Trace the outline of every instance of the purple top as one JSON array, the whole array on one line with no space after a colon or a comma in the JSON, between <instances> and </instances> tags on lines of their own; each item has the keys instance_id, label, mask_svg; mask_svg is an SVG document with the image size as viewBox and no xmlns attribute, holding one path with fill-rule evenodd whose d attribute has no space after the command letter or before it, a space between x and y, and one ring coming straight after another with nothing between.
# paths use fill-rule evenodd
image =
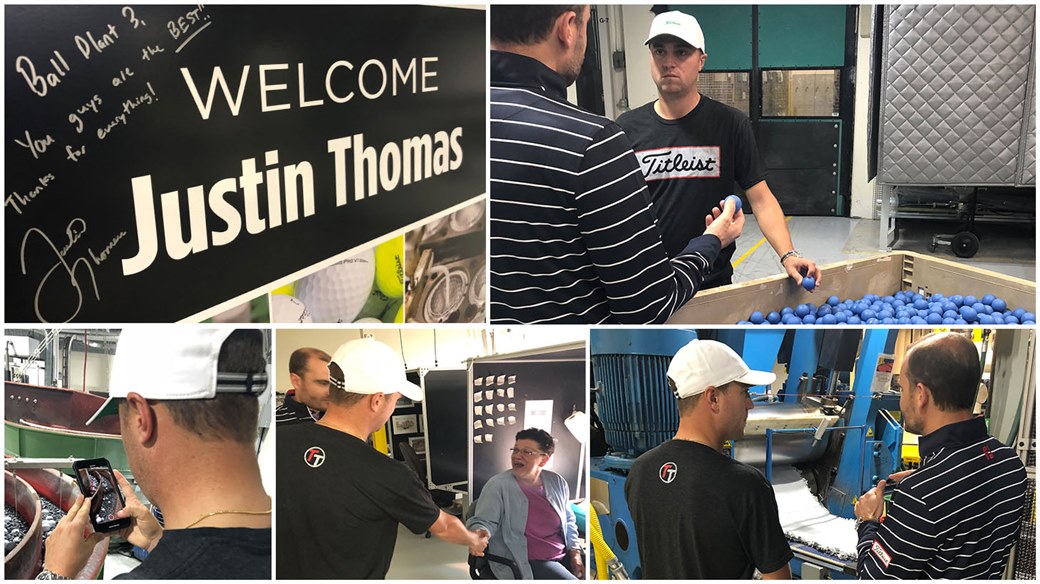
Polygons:
<instances>
[{"instance_id":1,"label":"purple top","mask_svg":"<svg viewBox=\"0 0 1040 584\"><path fill-rule=\"evenodd\" d=\"M560 516L546 498L544 486L529 486L517 481L522 491L528 499L528 511L525 531L528 547L528 560L557 560L565 556L565 547Z\"/></svg>"}]
</instances>

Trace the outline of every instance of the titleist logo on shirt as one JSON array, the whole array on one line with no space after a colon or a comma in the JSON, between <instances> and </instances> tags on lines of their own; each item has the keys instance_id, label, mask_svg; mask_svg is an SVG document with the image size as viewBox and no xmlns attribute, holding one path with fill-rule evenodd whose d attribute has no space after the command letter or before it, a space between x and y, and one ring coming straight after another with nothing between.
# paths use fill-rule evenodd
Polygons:
<instances>
[{"instance_id":1,"label":"titleist logo on shirt","mask_svg":"<svg viewBox=\"0 0 1040 584\"><path fill-rule=\"evenodd\" d=\"M682 178L717 178L721 177L719 165L720 151L720 146L690 146L686 147L672 147L638 151L636 155L640 165L646 181Z\"/></svg>"}]
</instances>

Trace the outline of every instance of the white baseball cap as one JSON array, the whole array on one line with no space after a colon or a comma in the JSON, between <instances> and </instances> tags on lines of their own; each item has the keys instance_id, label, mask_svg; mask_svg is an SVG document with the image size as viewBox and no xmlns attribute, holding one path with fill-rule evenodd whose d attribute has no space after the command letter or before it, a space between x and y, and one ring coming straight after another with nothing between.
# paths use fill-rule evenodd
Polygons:
<instances>
[{"instance_id":1,"label":"white baseball cap","mask_svg":"<svg viewBox=\"0 0 1040 584\"><path fill-rule=\"evenodd\" d=\"M671 361L666 375L676 384L676 398L685 398L703 393L709 386L718 388L735 381L753 386L772 384L776 378L775 373L750 370L744 361L728 346L720 342L708 340L693 340L678 351Z\"/></svg>"},{"instance_id":2,"label":"white baseball cap","mask_svg":"<svg viewBox=\"0 0 1040 584\"><path fill-rule=\"evenodd\" d=\"M89 424L98 418L117 413L118 398L125 398L132 391L147 399L168 400L210 399L218 393L233 393L262 394L267 386L266 368L250 373L218 372L218 359L221 346L236 329L175 325L123 329L118 338L109 385L109 398L85 424ZM257 335L262 335L262 331L251 329Z\"/></svg>"},{"instance_id":3,"label":"white baseball cap","mask_svg":"<svg viewBox=\"0 0 1040 584\"><path fill-rule=\"evenodd\" d=\"M657 15L654 19L651 26L649 36L643 45L649 45L652 40L659 36L670 35L678 38L695 48L706 52L704 36L697 19L691 15L680 11L670 11Z\"/></svg>"},{"instance_id":4,"label":"white baseball cap","mask_svg":"<svg viewBox=\"0 0 1040 584\"><path fill-rule=\"evenodd\" d=\"M391 347L370 337L346 342L338 348L333 355L330 363L336 363L343 372L344 379L342 382L331 376L330 381L333 385L350 393L367 394L383 393L387 394L398 393L414 401L422 401L423 395L421 388L417 385L408 381L403 360Z\"/></svg>"}]
</instances>

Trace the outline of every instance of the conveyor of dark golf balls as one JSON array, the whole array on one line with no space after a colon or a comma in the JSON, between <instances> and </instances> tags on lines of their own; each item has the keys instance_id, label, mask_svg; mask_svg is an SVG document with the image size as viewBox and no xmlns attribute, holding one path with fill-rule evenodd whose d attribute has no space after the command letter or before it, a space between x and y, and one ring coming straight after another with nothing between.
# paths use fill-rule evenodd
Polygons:
<instances>
[{"instance_id":1,"label":"conveyor of dark golf balls","mask_svg":"<svg viewBox=\"0 0 1040 584\"><path fill-rule=\"evenodd\" d=\"M822 304L818 306L810 302L764 314L759 311L752 312L746 320L737 321L739 325L758 324L776 324L787 325L806 324L831 325L1035 325L1036 316L1023 308L1010 309L1005 301L992 294L987 294L980 298L958 295L947 296L937 293L928 296L910 291L900 291L883 297L875 294L868 294L857 300L841 300L836 296L831 296Z\"/></svg>"},{"instance_id":2,"label":"conveyor of dark golf balls","mask_svg":"<svg viewBox=\"0 0 1040 584\"><path fill-rule=\"evenodd\" d=\"M5 555L13 550L23 539L29 527L23 518L19 515L14 507L5 504L4 511L4 539ZM56 525L66 514L53 502L41 497L41 525L44 542L48 537Z\"/></svg>"}]
</instances>

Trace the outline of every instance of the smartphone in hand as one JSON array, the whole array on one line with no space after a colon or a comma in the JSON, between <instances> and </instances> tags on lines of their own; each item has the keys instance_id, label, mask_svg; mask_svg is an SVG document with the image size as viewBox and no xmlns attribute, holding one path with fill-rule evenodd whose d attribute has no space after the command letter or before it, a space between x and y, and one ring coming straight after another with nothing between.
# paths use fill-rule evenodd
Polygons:
<instances>
[{"instance_id":1,"label":"smartphone in hand","mask_svg":"<svg viewBox=\"0 0 1040 584\"><path fill-rule=\"evenodd\" d=\"M115 475L108 460L103 458L80 460L72 465L81 491L84 497L91 497L90 520L96 532L109 532L118 530L130 526L130 518L117 519L115 515L125 507L125 501L117 483Z\"/></svg>"}]
</instances>

